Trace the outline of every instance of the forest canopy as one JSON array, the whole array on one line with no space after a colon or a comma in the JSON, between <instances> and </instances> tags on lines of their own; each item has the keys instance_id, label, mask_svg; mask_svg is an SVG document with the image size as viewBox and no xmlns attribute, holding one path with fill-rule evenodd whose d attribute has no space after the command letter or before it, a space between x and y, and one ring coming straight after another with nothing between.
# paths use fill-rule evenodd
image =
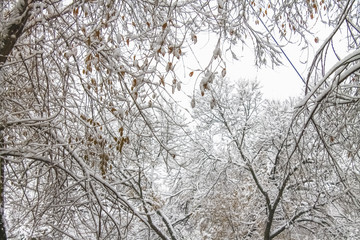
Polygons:
<instances>
[{"instance_id":1,"label":"forest canopy","mask_svg":"<svg viewBox=\"0 0 360 240\"><path fill-rule=\"evenodd\" d=\"M282 239L353 239L360 235L360 106L359 102L360 48L360 2L353 0L303 0L299 1L247 0L78 0L3 0L0 6L0 239ZM277 102L263 99L258 81L227 78L227 55L237 62L240 47L251 48L257 67L288 65L283 46L301 48L304 53L311 47L317 48L315 55L306 59L308 70L302 78L305 92L298 98ZM210 34L216 44L207 48L213 54L208 60L195 55L202 34ZM312 30L326 26L323 40ZM176 100L179 94L188 98L186 108ZM190 79L194 87L190 90L183 87L184 78ZM197 60L202 68L189 64L189 56Z\"/></svg>"}]
</instances>

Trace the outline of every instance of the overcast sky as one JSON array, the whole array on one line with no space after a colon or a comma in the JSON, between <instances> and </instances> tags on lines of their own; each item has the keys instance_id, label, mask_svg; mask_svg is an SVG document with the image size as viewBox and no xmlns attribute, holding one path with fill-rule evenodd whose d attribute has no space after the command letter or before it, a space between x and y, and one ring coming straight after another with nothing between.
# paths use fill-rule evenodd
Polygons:
<instances>
[{"instance_id":1,"label":"overcast sky","mask_svg":"<svg viewBox=\"0 0 360 240\"><path fill-rule=\"evenodd\" d=\"M284 56L282 58L284 66L275 66L272 70L271 66L259 68L255 66L254 53L250 47L246 47L242 48L240 47L233 49L239 60L232 59L230 52L225 55L222 52L222 56L226 63L227 72L226 77L233 81L244 79L252 80L253 79L257 79L262 86L263 97L267 99L280 100L302 95L304 84ZM192 53L188 52L185 57L186 65L195 68L204 69L213 55L213 51L216 44L216 37L210 38L206 35L198 36L198 42L193 48L193 49L201 65L200 67L192 55ZM303 75L306 73L306 65L300 63L300 55L299 51L291 51L287 48L284 48L286 53L296 66L299 72ZM178 69L176 74L183 75L183 88L188 89L198 88L199 80L195 84L196 74L191 79L188 75L191 70L189 69L185 69L185 74L179 74L180 69Z\"/></svg>"}]
</instances>

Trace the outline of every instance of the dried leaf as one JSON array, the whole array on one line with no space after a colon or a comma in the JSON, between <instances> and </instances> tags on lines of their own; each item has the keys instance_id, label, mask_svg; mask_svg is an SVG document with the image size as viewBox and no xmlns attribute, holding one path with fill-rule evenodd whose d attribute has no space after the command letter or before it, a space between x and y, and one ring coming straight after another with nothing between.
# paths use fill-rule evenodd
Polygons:
<instances>
[{"instance_id":1,"label":"dried leaf","mask_svg":"<svg viewBox=\"0 0 360 240\"><path fill-rule=\"evenodd\" d=\"M222 72L221 73L222 77L225 77L226 73L226 68L223 68Z\"/></svg>"},{"instance_id":2,"label":"dried leaf","mask_svg":"<svg viewBox=\"0 0 360 240\"><path fill-rule=\"evenodd\" d=\"M194 108L195 106L195 101L194 97L191 101L191 107Z\"/></svg>"},{"instance_id":3,"label":"dried leaf","mask_svg":"<svg viewBox=\"0 0 360 240\"><path fill-rule=\"evenodd\" d=\"M168 62L167 67L166 65L166 70L168 73L171 69L172 71L172 62Z\"/></svg>"},{"instance_id":4,"label":"dried leaf","mask_svg":"<svg viewBox=\"0 0 360 240\"><path fill-rule=\"evenodd\" d=\"M165 88L165 83L164 78L162 75L160 78L160 84L162 84Z\"/></svg>"},{"instance_id":5,"label":"dried leaf","mask_svg":"<svg viewBox=\"0 0 360 240\"><path fill-rule=\"evenodd\" d=\"M73 10L73 14L76 18L77 17L79 12L79 8L74 8Z\"/></svg>"},{"instance_id":6,"label":"dried leaf","mask_svg":"<svg viewBox=\"0 0 360 240\"><path fill-rule=\"evenodd\" d=\"M194 34L192 34L191 38L195 45L197 42L197 36Z\"/></svg>"}]
</instances>

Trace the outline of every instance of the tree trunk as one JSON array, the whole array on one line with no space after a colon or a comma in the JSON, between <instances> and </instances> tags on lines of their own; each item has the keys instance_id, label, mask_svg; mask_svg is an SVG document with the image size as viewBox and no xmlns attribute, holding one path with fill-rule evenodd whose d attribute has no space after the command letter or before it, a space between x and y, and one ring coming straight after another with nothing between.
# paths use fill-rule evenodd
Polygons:
<instances>
[{"instance_id":1,"label":"tree trunk","mask_svg":"<svg viewBox=\"0 0 360 240\"><path fill-rule=\"evenodd\" d=\"M268 240L272 239L271 236L271 228L273 221L273 219L275 211L274 209L270 208L269 210L269 214L268 216L266 225L264 233L264 240Z\"/></svg>"},{"instance_id":2,"label":"tree trunk","mask_svg":"<svg viewBox=\"0 0 360 240\"><path fill-rule=\"evenodd\" d=\"M1 31L5 33L0 39L0 71L7 60L9 55L13 49L17 41L20 37L23 32L24 27L28 19L29 15L29 4L32 0L27 0L23 1L19 1L15 6L13 10L13 14L10 18L7 25L6 23ZM5 198L4 200L5 186L5 158L0 155L0 240L7 240L5 221L4 216ZM4 149L5 145L4 134L5 126L0 126L0 149Z\"/></svg>"},{"instance_id":3,"label":"tree trunk","mask_svg":"<svg viewBox=\"0 0 360 240\"><path fill-rule=\"evenodd\" d=\"M5 175L5 159L0 154L0 240L5 240L7 239L6 232L6 228L4 218L4 204L5 206L4 197ZM0 149L4 149L4 133L3 135L4 127L2 126L0 126Z\"/></svg>"},{"instance_id":4,"label":"tree trunk","mask_svg":"<svg viewBox=\"0 0 360 240\"><path fill-rule=\"evenodd\" d=\"M0 38L0 71L5 63L15 44L23 32L24 27L28 19L29 15L28 7L31 0L27 0L23 1L19 1L13 10L14 14L10 18L7 25L6 23L3 30L1 31L6 34Z\"/></svg>"}]
</instances>

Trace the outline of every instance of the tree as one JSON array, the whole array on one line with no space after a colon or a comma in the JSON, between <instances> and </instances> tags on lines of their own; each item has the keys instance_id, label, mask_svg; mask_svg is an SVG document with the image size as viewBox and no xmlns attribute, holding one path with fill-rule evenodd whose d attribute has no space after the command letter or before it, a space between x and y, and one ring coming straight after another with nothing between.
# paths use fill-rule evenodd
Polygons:
<instances>
[{"instance_id":1,"label":"tree","mask_svg":"<svg viewBox=\"0 0 360 240\"><path fill-rule=\"evenodd\" d=\"M321 144L321 149L334 163L336 154L341 149L326 142L327 131L322 132L327 124L320 117L324 114L334 119L342 112L346 113L346 123L339 141L351 152L351 161L345 159L346 151L340 155L344 161L337 169L338 173L328 175L343 184L336 197L349 188L348 199L356 203L357 193L353 186L358 178L355 170L344 179L341 169L358 160L357 147L349 144L357 135L356 127L357 81L352 86L349 77L356 77L358 49L340 61L314 86L311 79L318 80L317 65L325 55L335 34L346 24L351 42L348 46L353 49L357 48L358 32L353 1L326 2L322 1L303 1L295 3L244 1L123 1L119 0L67 1L22 0L1 2L0 48L1 114L0 120L1 202L0 235L32 237L49 236L55 238L134 238L139 235L150 238L175 239L188 234L183 228L193 213L171 207L187 205L182 200L183 195L173 191L168 199L153 183L160 180L152 178L151 169L166 171L168 179L175 179L165 187L191 195L187 189L176 186L183 177L190 175L193 166L199 172L202 165L193 165L187 160L197 158L189 151L198 144L181 122L183 118L174 110L176 103L172 96L177 90L181 91L181 78L178 72L184 56L190 53L201 33L211 31L219 38L205 69L191 69L190 75L200 80L201 95L208 95L211 83L217 73L226 74L225 54L229 53L236 59L233 45L252 41L257 65L269 63L279 64L281 51L272 43L272 37L282 37L284 43L290 43L297 36L308 46L308 30L312 20L322 20L334 27L334 31L321 47L309 72L306 98L298 105L298 113L280 142L272 145L258 138L260 125L245 131L250 137L246 143L254 148L244 150L237 134L244 132L242 126L236 126L232 118L223 118L229 137L237 139L227 155L239 154L246 163L249 175L244 180L252 179L258 189L257 196L267 199L267 192L262 190L261 176L254 175L263 166L248 164L257 150L271 146L280 155L291 155L274 162L273 176L280 186L274 202L266 205L269 213L260 221L266 225L265 240L284 231L286 220L275 226L280 230L270 233L274 216L279 205L271 205L284 196L282 192L294 179L292 167L304 165L304 154L311 148L302 142L310 141ZM346 99L341 107L330 105L327 99ZM213 97L208 102L214 107L223 96ZM196 153L211 156L211 149L207 147ZM302 170L307 182L313 169ZM331 78L337 76L334 87L327 87ZM246 111L258 111L257 105L249 105ZM200 96L192 99L192 105L198 105ZM332 124L332 132L337 133L338 124ZM315 136L304 134L315 129ZM260 21L269 28L260 29ZM239 170L231 169L230 173L236 175ZM215 174L209 170L209 178Z\"/></svg>"},{"instance_id":2,"label":"tree","mask_svg":"<svg viewBox=\"0 0 360 240\"><path fill-rule=\"evenodd\" d=\"M176 155L171 151L177 147L171 143L172 136L163 135L162 127L175 121L169 117L163 118L169 122L165 124L157 118L167 109L157 97L165 97L158 83L151 83L149 79L156 76L156 65L150 67L151 58L142 57L141 67L136 62L130 37L134 29L128 29L126 39L119 34L117 21L123 21L123 28L127 25L120 13L115 11L120 2L104 4L99 2L73 3L28 1L14 6L9 2L6 9L22 15L21 9L31 14L24 30L8 44L5 37L3 49L11 48L11 57L4 52L6 62L2 67L2 81L5 87L2 93L2 128L4 139L1 150L7 183L5 192L10 236L38 237L44 235L60 238L87 238L126 237L143 232L147 236L157 235L164 239L174 234L166 216L159 211L160 201L150 187L151 183L148 179L150 164L155 161L164 161L171 166ZM108 52L120 47L129 46L129 55L113 51L111 57ZM166 26L154 19L157 25L151 34L155 37L155 32L165 30ZM117 43L106 42L104 37L110 33ZM102 52L98 49L102 43L111 45ZM10 16L8 25L4 24L4 32L16 16ZM131 13L131 5L123 6L127 14ZM134 60L129 64L126 56ZM149 38L146 43L155 39ZM105 66L107 70L99 69Z\"/></svg>"},{"instance_id":3,"label":"tree","mask_svg":"<svg viewBox=\"0 0 360 240\"><path fill-rule=\"evenodd\" d=\"M360 217L348 209L358 209L359 204L358 181L358 167L359 157L358 152L359 146L358 141L354 140L354 136L358 134L358 114L356 114L359 105L358 96L358 84L359 66L358 59L359 55L358 42L359 33L358 24L358 20L356 16L356 5L355 1L346 1L339 18L331 32L316 52L306 79L306 95L302 101L297 104L298 110L298 114L303 116L303 129L309 128L314 130L318 148L322 150L322 160L325 161L335 169L334 175L324 174L327 178L331 177L338 180L333 182L340 189L345 190L345 192L338 194L338 201L335 200L336 191L331 187L327 193L334 199L331 211L341 216L336 219L340 231L344 231L345 236L351 238L358 232L358 228L353 225L358 223ZM336 59L333 62L329 61L332 57ZM344 39L347 40L346 44L342 44ZM342 34L345 29L346 35ZM347 230L344 226L348 226Z\"/></svg>"},{"instance_id":4,"label":"tree","mask_svg":"<svg viewBox=\"0 0 360 240\"><path fill-rule=\"evenodd\" d=\"M334 30L320 47L311 65L307 81L305 98L296 105L298 109L288 127L288 131L282 134L283 140L280 145L272 144L276 150L273 156L273 168L270 172L279 176L274 175L269 179L278 181L274 187L267 188L266 184L259 180L253 167L248 167L249 172L254 172L253 180L267 203L267 219L264 234L264 239L270 239L284 233L289 226L296 227L293 231L297 234L316 234L311 228L316 226L326 230L317 233L322 237L332 238L345 237L352 238L357 230L353 227L358 221L358 216L347 209L357 209L358 203L357 179L358 173L356 163L358 159L354 155L358 148L356 141L351 143L347 140L358 134L354 127L358 116L356 112L358 100L357 95L357 77L359 69L357 44L358 34L354 5L354 1L344 2L344 7L335 23ZM342 38L341 31L344 27L350 33L344 38L350 40L346 46L351 53L342 58L338 55L335 42L338 37ZM223 123L236 145L241 147L242 139L235 129L231 131L231 121L224 118ZM328 58L332 50L338 61L327 71ZM287 209L283 207L287 201L286 196L296 195L297 201L290 197L292 205L298 207ZM241 153L247 148L239 149L242 160L253 159ZM281 223L277 223L275 215L284 215L293 217L280 217ZM219 99L211 97L208 102L216 103ZM274 195L271 190L277 188L278 192ZM297 227L307 230L298 232ZM303 206L303 200L310 201ZM314 4L315 12L319 5ZM203 85L203 89L212 89ZM222 111L224 115L229 107ZM315 43L320 40L316 36Z\"/></svg>"},{"instance_id":5,"label":"tree","mask_svg":"<svg viewBox=\"0 0 360 240\"><path fill-rule=\"evenodd\" d=\"M241 238L270 239L277 237L285 239L314 236L331 239L354 237L354 225L359 216L347 210L356 209L358 198L356 186L357 169L349 166L350 161L342 158L346 156L341 149L334 149L334 154L341 156L341 164L334 164L329 151L317 134L317 130L309 126L304 129L302 116L294 114L293 109L295 101L280 103L262 101L256 82L242 82L236 86L231 85L221 79L211 85L208 96L203 97L194 112L199 126L198 135L205 136L199 142L210 144L203 159L201 171L197 178L205 181L206 197L199 200L195 223L203 238L212 239L226 238L237 239Z\"/></svg>"}]
</instances>

